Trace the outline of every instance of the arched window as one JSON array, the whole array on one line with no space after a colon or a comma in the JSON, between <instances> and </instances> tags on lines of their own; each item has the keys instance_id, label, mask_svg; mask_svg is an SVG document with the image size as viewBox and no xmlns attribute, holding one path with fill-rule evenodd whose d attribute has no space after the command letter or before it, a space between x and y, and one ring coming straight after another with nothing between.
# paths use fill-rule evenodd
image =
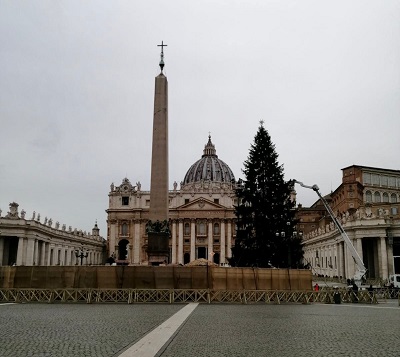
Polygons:
<instances>
[{"instance_id":1,"label":"arched window","mask_svg":"<svg viewBox=\"0 0 400 357\"><path fill-rule=\"evenodd\" d=\"M391 196L391 203L397 203L397 195L394 193L392 193Z\"/></svg>"},{"instance_id":2,"label":"arched window","mask_svg":"<svg viewBox=\"0 0 400 357\"><path fill-rule=\"evenodd\" d=\"M219 223L215 223L214 226L214 233L212 234L216 235L219 235L220 233L220 227Z\"/></svg>"},{"instance_id":3,"label":"arched window","mask_svg":"<svg viewBox=\"0 0 400 357\"><path fill-rule=\"evenodd\" d=\"M127 223L123 223L121 227L121 235L126 236L128 235L128 225Z\"/></svg>"},{"instance_id":4,"label":"arched window","mask_svg":"<svg viewBox=\"0 0 400 357\"><path fill-rule=\"evenodd\" d=\"M383 195L383 201L384 203L388 203L389 201L389 197L388 193L384 192Z\"/></svg>"},{"instance_id":5,"label":"arched window","mask_svg":"<svg viewBox=\"0 0 400 357\"><path fill-rule=\"evenodd\" d=\"M372 195L371 191L366 191L365 195L366 199L366 203L367 202L371 203L372 201Z\"/></svg>"},{"instance_id":6,"label":"arched window","mask_svg":"<svg viewBox=\"0 0 400 357\"><path fill-rule=\"evenodd\" d=\"M376 191L374 194L374 202L376 203L380 203L381 201L381 197L380 192Z\"/></svg>"},{"instance_id":7,"label":"arched window","mask_svg":"<svg viewBox=\"0 0 400 357\"><path fill-rule=\"evenodd\" d=\"M184 235L190 235L190 225L189 223L185 223L184 226Z\"/></svg>"}]
</instances>

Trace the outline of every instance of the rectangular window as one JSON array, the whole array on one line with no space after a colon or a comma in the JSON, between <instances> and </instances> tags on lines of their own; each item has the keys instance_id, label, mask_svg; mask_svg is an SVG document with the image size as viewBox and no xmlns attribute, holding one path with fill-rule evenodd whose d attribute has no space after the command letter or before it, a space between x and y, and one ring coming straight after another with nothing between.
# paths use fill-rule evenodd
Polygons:
<instances>
[{"instance_id":1,"label":"rectangular window","mask_svg":"<svg viewBox=\"0 0 400 357\"><path fill-rule=\"evenodd\" d=\"M369 184L373 183L371 181L371 174L369 173L363 173L363 183L365 184Z\"/></svg>"},{"instance_id":2,"label":"rectangular window","mask_svg":"<svg viewBox=\"0 0 400 357\"><path fill-rule=\"evenodd\" d=\"M214 203L219 204L219 199L214 199Z\"/></svg>"},{"instance_id":3,"label":"rectangular window","mask_svg":"<svg viewBox=\"0 0 400 357\"><path fill-rule=\"evenodd\" d=\"M206 224L204 222L200 222L198 225L198 235L206 235Z\"/></svg>"},{"instance_id":4,"label":"rectangular window","mask_svg":"<svg viewBox=\"0 0 400 357\"><path fill-rule=\"evenodd\" d=\"M375 174L373 174L372 177L372 184L375 185L379 185L380 183L380 179L379 175Z\"/></svg>"},{"instance_id":5,"label":"rectangular window","mask_svg":"<svg viewBox=\"0 0 400 357\"><path fill-rule=\"evenodd\" d=\"M381 176L381 185L384 186L388 186L388 176Z\"/></svg>"},{"instance_id":6,"label":"rectangular window","mask_svg":"<svg viewBox=\"0 0 400 357\"><path fill-rule=\"evenodd\" d=\"M127 196L123 196L122 199L122 205L129 205L129 197Z\"/></svg>"},{"instance_id":7,"label":"rectangular window","mask_svg":"<svg viewBox=\"0 0 400 357\"><path fill-rule=\"evenodd\" d=\"M150 200L148 199L147 198L145 202L146 206L150 206Z\"/></svg>"},{"instance_id":8,"label":"rectangular window","mask_svg":"<svg viewBox=\"0 0 400 357\"><path fill-rule=\"evenodd\" d=\"M189 203L189 199L185 199L185 204L188 204Z\"/></svg>"},{"instance_id":9,"label":"rectangular window","mask_svg":"<svg viewBox=\"0 0 400 357\"><path fill-rule=\"evenodd\" d=\"M396 185L396 178L394 177L389 177L388 180L388 185L391 187L395 187Z\"/></svg>"},{"instance_id":10,"label":"rectangular window","mask_svg":"<svg viewBox=\"0 0 400 357\"><path fill-rule=\"evenodd\" d=\"M397 207L391 207L391 215L397 215L398 212Z\"/></svg>"}]
</instances>

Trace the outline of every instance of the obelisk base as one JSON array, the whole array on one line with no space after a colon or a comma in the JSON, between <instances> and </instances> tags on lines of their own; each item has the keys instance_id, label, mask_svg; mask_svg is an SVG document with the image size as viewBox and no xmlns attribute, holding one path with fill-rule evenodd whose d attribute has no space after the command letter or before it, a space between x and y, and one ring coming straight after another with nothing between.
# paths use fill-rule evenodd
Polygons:
<instances>
[{"instance_id":1,"label":"obelisk base","mask_svg":"<svg viewBox=\"0 0 400 357\"><path fill-rule=\"evenodd\" d=\"M150 265L157 266L163 264L168 264L169 260L169 233L163 232L148 232L148 246L147 250L148 258L148 264Z\"/></svg>"}]
</instances>

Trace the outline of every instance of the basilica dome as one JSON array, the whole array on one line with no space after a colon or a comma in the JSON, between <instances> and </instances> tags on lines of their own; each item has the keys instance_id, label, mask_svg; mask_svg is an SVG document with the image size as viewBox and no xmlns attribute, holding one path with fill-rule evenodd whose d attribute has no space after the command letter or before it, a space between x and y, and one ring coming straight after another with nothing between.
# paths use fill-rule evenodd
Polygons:
<instances>
[{"instance_id":1,"label":"basilica dome","mask_svg":"<svg viewBox=\"0 0 400 357\"><path fill-rule=\"evenodd\" d=\"M183 185L196 182L205 181L219 182L226 183L230 183L234 182L235 178L232 171L226 163L219 159L216 153L215 147L211 140L211 136L209 136L208 142L205 146L203 153L202 158L194 163L189 169L186 174L183 183Z\"/></svg>"}]
</instances>

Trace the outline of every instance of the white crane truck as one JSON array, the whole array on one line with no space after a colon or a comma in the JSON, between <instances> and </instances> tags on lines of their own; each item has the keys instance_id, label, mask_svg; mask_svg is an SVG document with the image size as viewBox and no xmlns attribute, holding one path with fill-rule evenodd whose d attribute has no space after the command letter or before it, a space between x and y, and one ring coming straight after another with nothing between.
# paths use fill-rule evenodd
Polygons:
<instances>
[{"instance_id":1,"label":"white crane truck","mask_svg":"<svg viewBox=\"0 0 400 357\"><path fill-rule=\"evenodd\" d=\"M311 189L315 191L321 200L333 221L334 224L340 233L350 252L354 260L356 267L356 271L353 277L355 284L361 288L362 280L367 270L361 258L358 253L347 234L344 230L342 226L335 216L331 208L325 198L321 195L319 191L319 187L316 185L311 186L305 185L301 181L294 180L294 182L305 188Z\"/></svg>"}]
</instances>

